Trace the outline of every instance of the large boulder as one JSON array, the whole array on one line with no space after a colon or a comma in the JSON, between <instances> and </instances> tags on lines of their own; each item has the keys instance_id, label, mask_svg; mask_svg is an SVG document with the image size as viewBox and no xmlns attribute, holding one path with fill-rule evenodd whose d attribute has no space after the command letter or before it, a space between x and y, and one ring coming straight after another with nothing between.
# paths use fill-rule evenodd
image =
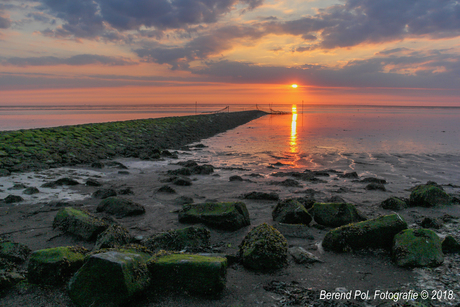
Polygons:
<instances>
[{"instance_id":1,"label":"large boulder","mask_svg":"<svg viewBox=\"0 0 460 307\"><path fill-rule=\"evenodd\" d=\"M52 248L34 251L31 255L28 265L28 279L31 283L51 285L58 285L62 284L70 278L72 274L76 272L83 264L85 259L85 255L89 252L85 248L79 247L58 247L56 248Z\"/></svg>"},{"instance_id":2,"label":"large boulder","mask_svg":"<svg viewBox=\"0 0 460 307\"><path fill-rule=\"evenodd\" d=\"M65 207L58 211L54 219L53 224L53 228L58 228L65 232L75 235L85 240L95 240L98 235L110 226L103 221L93 216L86 212L70 207Z\"/></svg>"},{"instance_id":3,"label":"large boulder","mask_svg":"<svg viewBox=\"0 0 460 307\"><path fill-rule=\"evenodd\" d=\"M149 260L147 264L152 277L152 286L159 290L165 290L217 297L225 289L227 269L227 259L222 257L212 257L200 255L171 253L160 252Z\"/></svg>"},{"instance_id":4,"label":"large boulder","mask_svg":"<svg viewBox=\"0 0 460 307\"><path fill-rule=\"evenodd\" d=\"M96 250L103 248L112 248L121 246L131 243L132 237L128 231L124 227L114 224L108 227L105 231L98 235L94 248Z\"/></svg>"},{"instance_id":5,"label":"large boulder","mask_svg":"<svg viewBox=\"0 0 460 307\"><path fill-rule=\"evenodd\" d=\"M138 215L145 213L145 209L143 206L128 199L123 198L119 197L109 197L100 202L97 208L97 212L105 212L116 216L117 217L122 217Z\"/></svg>"},{"instance_id":6,"label":"large boulder","mask_svg":"<svg viewBox=\"0 0 460 307\"><path fill-rule=\"evenodd\" d=\"M331 230L328 232L323 240L322 245L324 249L337 252L341 252L360 249L371 248L382 248L390 250L392 246L394 236L398 233L407 228L407 223L397 214L393 214L357 223L348 224Z\"/></svg>"},{"instance_id":7,"label":"large boulder","mask_svg":"<svg viewBox=\"0 0 460 307\"><path fill-rule=\"evenodd\" d=\"M444 260L442 249L441 241L437 234L431 230L427 229L407 229L397 234L394 238L394 242L392 252L393 258L397 265L403 267L433 267L441 265Z\"/></svg>"},{"instance_id":8,"label":"large boulder","mask_svg":"<svg viewBox=\"0 0 460 307\"><path fill-rule=\"evenodd\" d=\"M360 222L366 219L361 215L353 204L345 203L315 203L309 211L310 214L313 215L315 222L321 225L332 227L337 227L351 223Z\"/></svg>"},{"instance_id":9,"label":"large boulder","mask_svg":"<svg viewBox=\"0 0 460 307\"><path fill-rule=\"evenodd\" d=\"M167 232L156 234L146 239L143 243L147 248L153 251L165 250L170 251L181 251L185 250L188 252L196 252L204 250L210 246L210 231L204 228L202 228L191 226L183 229L171 230Z\"/></svg>"},{"instance_id":10,"label":"large boulder","mask_svg":"<svg viewBox=\"0 0 460 307\"><path fill-rule=\"evenodd\" d=\"M120 306L127 303L146 288L150 282L150 276L143 256L139 254L126 252L112 251L108 252L92 255L71 279L68 287L70 296L74 303L80 306Z\"/></svg>"},{"instance_id":11,"label":"large boulder","mask_svg":"<svg viewBox=\"0 0 460 307\"><path fill-rule=\"evenodd\" d=\"M433 182L427 182L429 183L416 186L411 193L409 203L412 207L416 206L421 207L432 207L442 205L450 204L452 200L450 196L444 191L442 187Z\"/></svg>"},{"instance_id":12,"label":"large boulder","mask_svg":"<svg viewBox=\"0 0 460 307\"><path fill-rule=\"evenodd\" d=\"M278 269L284 267L287 263L287 241L281 233L273 227L264 223L252 229L245 237L239 246L239 254L243 264L247 268L259 271L264 271Z\"/></svg>"},{"instance_id":13,"label":"large boulder","mask_svg":"<svg viewBox=\"0 0 460 307\"><path fill-rule=\"evenodd\" d=\"M304 206L294 199L288 199L286 200L280 201L274 209L272 213L273 220L279 222L289 224L302 224L307 225L311 222L312 218Z\"/></svg>"},{"instance_id":14,"label":"large boulder","mask_svg":"<svg viewBox=\"0 0 460 307\"><path fill-rule=\"evenodd\" d=\"M220 203L185 204L180 212L178 217L180 223L202 223L214 228L233 231L241 228L250 225L249 214L245 204L242 202L222 202Z\"/></svg>"},{"instance_id":15,"label":"large boulder","mask_svg":"<svg viewBox=\"0 0 460 307\"><path fill-rule=\"evenodd\" d=\"M407 208L407 206L408 206L406 201L400 198L396 197L390 197L382 202L381 205L383 209L392 210L401 210Z\"/></svg>"}]
</instances>

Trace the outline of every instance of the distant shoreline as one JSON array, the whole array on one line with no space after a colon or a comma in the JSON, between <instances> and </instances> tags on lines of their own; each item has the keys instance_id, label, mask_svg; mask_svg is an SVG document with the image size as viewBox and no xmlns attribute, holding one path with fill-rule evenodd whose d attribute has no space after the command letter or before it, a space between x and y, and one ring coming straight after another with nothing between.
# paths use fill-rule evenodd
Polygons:
<instances>
[{"instance_id":1,"label":"distant shoreline","mask_svg":"<svg viewBox=\"0 0 460 307\"><path fill-rule=\"evenodd\" d=\"M164 149L177 149L184 145L189 144L239 126L266 114L260 111L243 111L236 112L176 117L169 117L89 124L7 131L0 131L0 176L7 175L12 172L31 171L49 168L96 162L102 159L108 159L116 157L133 157L147 160L160 158Z\"/></svg>"}]
</instances>

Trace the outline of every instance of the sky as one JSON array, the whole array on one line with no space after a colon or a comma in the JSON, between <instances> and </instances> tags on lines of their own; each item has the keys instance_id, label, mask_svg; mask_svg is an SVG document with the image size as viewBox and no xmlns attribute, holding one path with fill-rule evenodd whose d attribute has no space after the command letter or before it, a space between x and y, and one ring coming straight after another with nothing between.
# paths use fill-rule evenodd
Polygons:
<instances>
[{"instance_id":1,"label":"sky","mask_svg":"<svg viewBox=\"0 0 460 307\"><path fill-rule=\"evenodd\" d=\"M0 105L85 104L213 103L220 104L242 103L251 104L277 103L336 104L460 106L460 2L450 0L122 0L0 0ZM289 86L294 83L300 85L295 89Z\"/></svg>"}]
</instances>

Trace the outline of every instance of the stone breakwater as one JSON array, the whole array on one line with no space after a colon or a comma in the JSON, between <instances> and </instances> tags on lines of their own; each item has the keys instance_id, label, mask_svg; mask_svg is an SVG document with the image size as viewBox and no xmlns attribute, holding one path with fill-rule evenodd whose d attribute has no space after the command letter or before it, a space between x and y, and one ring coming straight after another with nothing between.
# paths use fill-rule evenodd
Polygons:
<instances>
[{"instance_id":1,"label":"stone breakwater","mask_svg":"<svg viewBox=\"0 0 460 307\"><path fill-rule=\"evenodd\" d=\"M126 121L45 128L0 132L0 176L7 175L12 172L29 171L94 162L103 159L118 157L131 157L145 159L160 158L163 149L170 148L178 148L236 127L264 115L264 111L248 111L190 116L135 120Z\"/></svg>"}]
</instances>

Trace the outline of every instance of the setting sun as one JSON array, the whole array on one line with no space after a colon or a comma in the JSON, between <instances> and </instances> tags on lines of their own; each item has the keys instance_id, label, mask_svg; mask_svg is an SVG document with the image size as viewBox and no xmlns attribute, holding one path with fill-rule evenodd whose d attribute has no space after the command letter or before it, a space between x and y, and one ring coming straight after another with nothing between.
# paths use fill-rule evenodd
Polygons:
<instances>
[{"instance_id":1,"label":"setting sun","mask_svg":"<svg viewBox=\"0 0 460 307\"><path fill-rule=\"evenodd\" d=\"M291 86L292 88L296 88L299 86L296 84L292 84Z\"/></svg>"}]
</instances>

